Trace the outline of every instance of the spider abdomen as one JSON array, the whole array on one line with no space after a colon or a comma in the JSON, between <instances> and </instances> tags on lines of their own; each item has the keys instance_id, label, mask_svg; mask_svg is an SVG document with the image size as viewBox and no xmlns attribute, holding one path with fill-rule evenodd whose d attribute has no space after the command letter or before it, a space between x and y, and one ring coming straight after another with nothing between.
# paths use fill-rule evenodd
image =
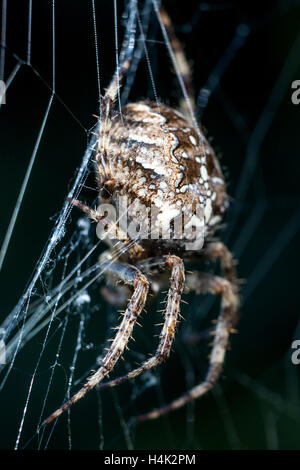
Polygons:
<instances>
[{"instance_id":1,"label":"spider abdomen","mask_svg":"<svg viewBox=\"0 0 300 470\"><path fill-rule=\"evenodd\" d=\"M182 114L164 105L151 102L140 102L126 105L122 110L122 114L115 117L112 121L107 148L107 152L110 170L114 180L115 190L118 195L125 195L149 207L155 206L159 212L160 219L167 223L181 212L186 213L195 210L196 204L201 207L206 231L213 231L216 224L221 221L227 205L227 195L223 176L216 156L203 134L198 135L196 131Z\"/></svg>"}]
</instances>

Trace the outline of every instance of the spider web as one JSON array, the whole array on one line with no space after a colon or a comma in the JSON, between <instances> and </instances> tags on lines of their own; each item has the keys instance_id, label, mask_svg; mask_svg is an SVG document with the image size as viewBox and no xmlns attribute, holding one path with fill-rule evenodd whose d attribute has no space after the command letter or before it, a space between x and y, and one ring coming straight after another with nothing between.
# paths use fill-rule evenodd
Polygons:
<instances>
[{"instance_id":1,"label":"spider web","mask_svg":"<svg viewBox=\"0 0 300 470\"><path fill-rule=\"evenodd\" d=\"M296 153L299 109L291 103L290 85L300 74L298 51L300 44L297 20L299 2L274 2L258 11L246 3L241 7L230 2L192 3L175 9L171 1L163 3L174 22L176 32L193 64L193 75L199 116L223 154L220 161L226 168L232 203L221 237L239 260L239 276L247 280L242 289L243 303L239 334L233 337L222 378L211 394L177 412L136 428L131 424L133 416L168 402L200 381L206 372L209 341L200 339L218 313L218 301L210 297L186 296L189 304L182 307L185 319L179 329L173 352L165 364L115 389L91 392L49 428L40 427L43 420L74 392L99 363L111 331L118 321L116 309L104 302L100 290L103 273L97 257L106 247L95 235L95 227L69 206L66 197L78 197L91 205L96 203L95 179L91 162L94 144L95 114L101 115L100 96L124 59L131 58L130 69L118 96L118 106L144 97L176 106L179 94L184 93L174 64L169 58L170 46L157 16L158 1L79 2L70 9L67 2L9 2L2 0L0 78L6 84L6 104L1 105L2 191L2 246L0 254L1 278L1 338L5 344L6 364L0 364L1 448L196 449L237 448L299 448L297 437L300 428L299 371L291 362L291 342L299 338L297 272L294 255L299 237L300 221ZM123 375L154 351L163 294L149 305L124 361L117 365L113 376Z\"/></svg>"}]
</instances>

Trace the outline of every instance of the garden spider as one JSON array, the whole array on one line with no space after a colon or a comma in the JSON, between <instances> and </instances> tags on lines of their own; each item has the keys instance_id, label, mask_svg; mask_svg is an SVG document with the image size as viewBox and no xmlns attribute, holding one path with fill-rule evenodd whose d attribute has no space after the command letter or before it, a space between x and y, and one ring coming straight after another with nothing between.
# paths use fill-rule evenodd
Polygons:
<instances>
[{"instance_id":1,"label":"garden spider","mask_svg":"<svg viewBox=\"0 0 300 470\"><path fill-rule=\"evenodd\" d=\"M186 95L180 102L180 112L156 102L142 102L127 104L118 115L115 111L115 102L122 78L130 66L129 60L125 61L111 83L102 101L103 116L99 125L95 164L100 189L99 200L116 204L117 197L122 195L143 203L147 208L153 205L157 208L161 223L169 222L180 212L189 214L188 220L203 226L205 241L197 252L186 249L186 238L127 239L114 223L114 238L126 248L118 261L114 261L115 249L113 245L101 257L101 265L106 271L111 282L116 278L133 287L133 292L116 333L102 359L101 366L87 380L86 384L71 398L52 414L43 424L48 424L100 383L112 370L126 347L138 318L145 305L149 288L153 291L160 290L166 270L171 270L170 283L159 344L154 355L126 375L100 385L100 388L111 387L133 378L156 366L169 356L180 312L180 301L185 286L199 293L221 294L221 311L217 319L208 371L204 381L168 405L137 417L138 421L156 418L167 412L176 409L201 396L213 387L219 378L224 361L229 335L236 323L239 304L238 287L233 257L223 243L211 241L212 235L223 218L228 202L224 180L216 155L193 117L194 103L190 70L181 46L175 35L169 18L164 10L160 9L159 19L168 38L177 63L178 71L185 86ZM220 260L223 277L202 273L185 273L183 260L196 259ZM104 216L77 200L71 200L72 204L80 208L94 221L101 222ZM200 205L203 215L193 220L192 210L196 204ZM156 284L148 280L147 274L156 275ZM136 213L133 209L129 215L132 219Z\"/></svg>"}]
</instances>

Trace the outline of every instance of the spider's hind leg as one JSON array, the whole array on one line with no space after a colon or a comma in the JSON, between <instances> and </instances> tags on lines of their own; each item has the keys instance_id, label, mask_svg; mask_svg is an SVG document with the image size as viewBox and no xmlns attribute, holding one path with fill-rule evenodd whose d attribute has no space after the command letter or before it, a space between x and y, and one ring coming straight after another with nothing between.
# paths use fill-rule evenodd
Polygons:
<instances>
[{"instance_id":1,"label":"spider's hind leg","mask_svg":"<svg viewBox=\"0 0 300 470\"><path fill-rule=\"evenodd\" d=\"M191 68L189 64L185 55L184 50L182 45L176 36L170 17L164 9L161 6L159 10L161 20L165 28L167 34L170 41L171 48L174 53L176 62L180 76L184 84L191 107L193 112L195 112L196 108ZM179 103L179 107L182 113L190 120L191 116L190 109L187 102L186 97L181 96Z\"/></svg>"}]
</instances>

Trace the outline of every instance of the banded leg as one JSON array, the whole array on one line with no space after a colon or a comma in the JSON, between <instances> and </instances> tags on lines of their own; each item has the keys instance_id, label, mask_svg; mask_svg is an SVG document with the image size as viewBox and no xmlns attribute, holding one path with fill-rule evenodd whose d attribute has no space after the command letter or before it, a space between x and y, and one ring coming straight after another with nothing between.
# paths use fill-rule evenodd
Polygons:
<instances>
[{"instance_id":1,"label":"banded leg","mask_svg":"<svg viewBox=\"0 0 300 470\"><path fill-rule=\"evenodd\" d=\"M107 231L107 233L111 232L111 235L114 235L118 240L122 242L128 253L131 258L136 259L140 258L145 250L138 243L130 240L116 222L117 221L112 221L111 225ZM80 201L79 200L75 200L68 198L68 201L74 206L78 208L88 216L92 220L95 222L100 222L105 217L102 216L96 211L92 209Z\"/></svg>"},{"instance_id":2,"label":"banded leg","mask_svg":"<svg viewBox=\"0 0 300 470\"><path fill-rule=\"evenodd\" d=\"M220 260L221 264L222 274L226 279L235 284L235 288L237 288L236 284L237 284L236 266L237 262L233 257L233 256L224 243L220 242L210 242L207 246L203 251L203 256L210 260Z\"/></svg>"},{"instance_id":3,"label":"banded leg","mask_svg":"<svg viewBox=\"0 0 300 470\"><path fill-rule=\"evenodd\" d=\"M220 260L222 276L230 282L233 292L238 296L239 286L239 280L237 279L236 268L237 263L228 249L222 242L213 242L208 244L201 253L201 257L213 261ZM190 333L189 331L184 338L184 342L187 344L197 344L208 338L211 332L211 328L209 328L204 331ZM199 280L199 276L197 272L188 275L186 281L186 289L195 291L198 295L202 293L202 284ZM238 308L232 321L232 326L235 327L238 322Z\"/></svg>"},{"instance_id":4,"label":"banded leg","mask_svg":"<svg viewBox=\"0 0 300 470\"><path fill-rule=\"evenodd\" d=\"M237 277L236 268L237 262L234 258L232 254L228 249L224 243L220 242L212 242L204 249L203 256L209 260L214 260L212 261L220 260L222 276L231 283L231 287L233 292L238 299L239 290L239 286L240 282ZM238 309L237 309L232 320L232 324L234 328L239 320Z\"/></svg>"},{"instance_id":5,"label":"banded leg","mask_svg":"<svg viewBox=\"0 0 300 470\"><path fill-rule=\"evenodd\" d=\"M221 305L221 311L217 321L212 350L210 358L209 367L205 380L180 397L169 404L145 414L137 416L136 419L139 422L151 419L155 419L171 411L179 408L203 395L211 389L216 383L222 370L229 336L232 326L232 320L235 316L239 306L239 298L232 288L232 284L227 280L220 277L201 273L199 276L199 288L201 285L201 291L204 293L218 294L222 296Z\"/></svg>"},{"instance_id":6,"label":"banded leg","mask_svg":"<svg viewBox=\"0 0 300 470\"><path fill-rule=\"evenodd\" d=\"M101 176L101 181L99 182L102 186L102 196L106 197L110 194L110 190L113 186L113 177L111 172L107 150L109 146L109 142L112 118L119 87L122 80L130 65L130 63L127 59L122 65L121 70L117 70L101 102L101 104L104 114L102 118L99 122L99 134L98 147L96 159L96 163L98 166L99 172Z\"/></svg>"},{"instance_id":7,"label":"banded leg","mask_svg":"<svg viewBox=\"0 0 300 470\"><path fill-rule=\"evenodd\" d=\"M192 75L190 67L187 60L182 46L180 42L176 36L169 16L165 10L161 6L159 10L162 22L165 28L170 41L171 48L174 53L179 72L185 86L190 103L192 107L194 113L196 108L193 86L192 81ZM184 96L182 96L179 101L179 105L182 112L190 121L190 111L188 105Z\"/></svg>"},{"instance_id":8,"label":"banded leg","mask_svg":"<svg viewBox=\"0 0 300 470\"><path fill-rule=\"evenodd\" d=\"M171 271L170 288L169 288L167 304L165 312L165 320L160 337L160 341L154 356L142 363L141 366L130 372L124 376L115 379L101 385L97 388L101 389L115 386L123 382L133 378L150 369L155 367L168 357L169 355L175 334L175 330L180 312L180 301L184 286L185 277L184 272L184 266L182 260L176 256L171 256L171 255L162 260L161 259L160 264L165 264Z\"/></svg>"},{"instance_id":9,"label":"banded leg","mask_svg":"<svg viewBox=\"0 0 300 470\"><path fill-rule=\"evenodd\" d=\"M117 333L114 338L103 359L102 364L96 372L89 377L86 384L69 400L47 418L44 423L46 425L59 416L73 404L82 398L85 394L96 386L111 371L122 354L131 336L134 325L145 304L148 292L149 284L145 276L136 268L132 266L119 263L106 262L108 263L103 263L103 267L109 272L117 276L125 282L134 286L134 291L124 314L122 322L117 328Z\"/></svg>"}]
</instances>

